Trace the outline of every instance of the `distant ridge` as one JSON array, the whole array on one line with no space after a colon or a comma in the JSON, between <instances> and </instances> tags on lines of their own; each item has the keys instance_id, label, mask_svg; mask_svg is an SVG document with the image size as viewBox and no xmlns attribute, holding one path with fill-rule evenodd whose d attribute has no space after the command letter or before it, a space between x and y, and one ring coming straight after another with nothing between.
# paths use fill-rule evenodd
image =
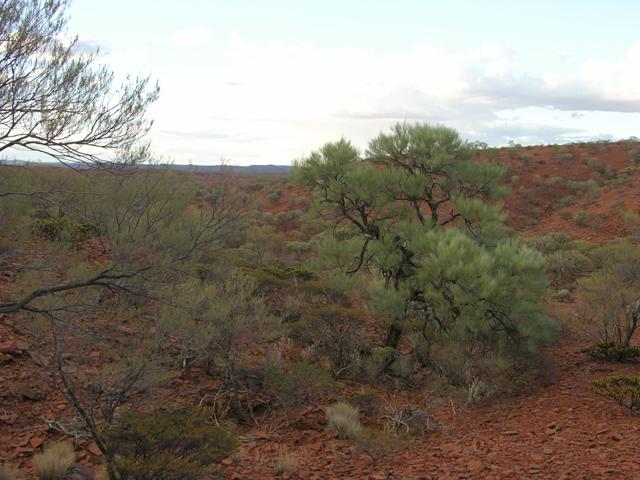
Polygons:
<instances>
[{"instance_id":1,"label":"distant ridge","mask_svg":"<svg viewBox=\"0 0 640 480\"><path fill-rule=\"evenodd\" d=\"M223 169L238 174L256 175L259 174L287 174L292 170L292 165L257 165L241 166L199 165L175 164L142 164L137 168L155 168L159 169L164 168L197 173L218 173ZM54 167L59 167L68 166L79 169L85 169L90 168L86 165L81 163L70 163L65 165L58 162L31 162L20 160L0 160L0 165L6 165L21 166L30 164L33 165L40 165Z\"/></svg>"}]
</instances>

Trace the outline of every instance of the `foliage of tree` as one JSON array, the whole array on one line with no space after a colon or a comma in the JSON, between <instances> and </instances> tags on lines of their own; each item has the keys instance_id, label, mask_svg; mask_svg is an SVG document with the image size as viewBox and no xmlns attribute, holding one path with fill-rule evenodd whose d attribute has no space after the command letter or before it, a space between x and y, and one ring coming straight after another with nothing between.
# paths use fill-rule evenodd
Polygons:
<instances>
[{"instance_id":1,"label":"foliage of tree","mask_svg":"<svg viewBox=\"0 0 640 480\"><path fill-rule=\"evenodd\" d=\"M333 219L333 231L318 246L324 272L347 289L357 275L369 275L371 286L368 293L370 307L378 316L389 319L385 345L397 348L410 319L417 320L426 342L431 343L441 336L457 338L473 351L535 349L556 327L544 314L541 300L547 290L542 257L509 235L503 226L503 215L495 201L506 192L499 182L506 169L502 166L478 161L472 148L453 130L441 126L397 124L392 131L372 139L364 156L347 140L327 144L296 165L295 178L317 197L322 215Z\"/></svg>"}]
</instances>

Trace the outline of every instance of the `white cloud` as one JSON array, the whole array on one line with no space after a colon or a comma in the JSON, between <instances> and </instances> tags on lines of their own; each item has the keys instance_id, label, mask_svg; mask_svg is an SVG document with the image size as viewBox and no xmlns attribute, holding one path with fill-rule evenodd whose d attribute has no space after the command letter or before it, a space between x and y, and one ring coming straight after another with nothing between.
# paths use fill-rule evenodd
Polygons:
<instances>
[{"instance_id":1,"label":"white cloud","mask_svg":"<svg viewBox=\"0 0 640 480\"><path fill-rule=\"evenodd\" d=\"M594 119L605 117L590 114L583 118L572 114L576 112L608 112L619 117L624 112L637 122L640 117L640 44L634 45L627 54L616 60L585 60L569 73L543 72L535 76L522 74L515 67L516 52L498 45L482 45L470 52L447 51L430 44L420 44L405 52L380 52L370 49L322 49L306 43L257 44L235 38L216 67L204 65L184 70L167 70L160 73L162 96L157 109L157 132L202 132L200 136L155 134L157 145L176 155L178 161L187 149L193 160L205 162L224 156L242 162L285 163L341 135L351 138L360 145L394 121L407 119L446 123L477 139L487 139L495 143L503 143L515 136L522 141L559 141L584 135L606 133L607 125L623 125L619 120L595 126ZM195 27L174 32L172 42L193 45L210 39L208 31ZM519 119L502 115L503 111L518 112Z\"/></svg>"},{"instance_id":2,"label":"white cloud","mask_svg":"<svg viewBox=\"0 0 640 480\"><path fill-rule=\"evenodd\" d=\"M167 38L168 43L177 46L185 46L192 47L205 45L210 42L212 35L211 31L207 28L199 26L191 26L173 31Z\"/></svg>"}]
</instances>

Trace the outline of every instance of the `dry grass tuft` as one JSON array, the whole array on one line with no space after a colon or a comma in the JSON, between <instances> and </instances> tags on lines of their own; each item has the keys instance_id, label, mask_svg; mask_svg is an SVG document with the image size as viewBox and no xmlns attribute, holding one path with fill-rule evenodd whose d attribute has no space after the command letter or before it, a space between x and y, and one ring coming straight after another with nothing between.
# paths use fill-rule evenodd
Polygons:
<instances>
[{"instance_id":1,"label":"dry grass tuft","mask_svg":"<svg viewBox=\"0 0 640 480\"><path fill-rule=\"evenodd\" d=\"M340 438L347 439L353 439L357 437L362 430L362 425L359 419L359 412L357 408L346 402L338 402L326 408L326 416L328 425Z\"/></svg>"},{"instance_id":2,"label":"dry grass tuft","mask_svg":"<svg viewBox=\"0 0 640 480\"><path fill-rule=\"evenodd\" d=\"M300 459L296 453L292 451L285 447L280 447L277 453L274 470L276 474L280 475L285 473L290 474L294 473L298 468L300 463Z\"/></svg>"},{"instance_id":3,"label":"dry grass tuft","mask_svg":"<svg viewBox=\"0 0 640 480\"><path fill-rule=\"evenodd\" d=\"M58 442L45 447L43 453L35 455L33 460L38 476L38 480L64 480L75 461L75 454L71 445L67 443Z\"/></svg>"}]
</instances>

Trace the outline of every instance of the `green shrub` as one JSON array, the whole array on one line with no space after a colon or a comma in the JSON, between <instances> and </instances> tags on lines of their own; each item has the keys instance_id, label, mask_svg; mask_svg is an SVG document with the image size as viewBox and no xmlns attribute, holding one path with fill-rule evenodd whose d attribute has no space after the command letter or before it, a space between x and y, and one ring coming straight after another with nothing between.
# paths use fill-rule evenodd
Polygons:
<instances>
[{"instance_id":1,"label":"green shrub","mask_svg":"<svg viewBox=\"0 0 640 480\"><path fill-rule=\"evenodd\" d=\"M589 226L590 222L591 223L589 215L586 211L580 211L576 213L574 217L574 221L577 226L584 227Z\"/></svg>"},{"instance_id":2,"label":"green shrub","mask_svg":"<svg viewBox=\"0 0 640 480\"><path fill-rule=\"evenodd\" d=\"M595 359L602 360L620 362L630 362L640 360L640 347L636 347L614 342L601 342L582 351Z\"/></svg>"},{"instance_id":3,"label":"green shrub","mask_svg":"<svg viewBox=\"0 0 640 480\"><path fill-rule=\"evenodd\" d=\"M354 440L361 432L363 427L359 419L359 412L357 408L346 402L338 402L326 408L326 416L329 428L335 432L339 438Z\"/></svg>"},{"instance_id":4,"label":"green shrub","mask_svg":"<svg viewBox=\"0 0 640 480\"><path fill-rule=\"evenodd\" d=\"M210 466L227 457L237 449L238 441L235 434L211 424L205 411L197 408L180 408L147 412L127 412L121 416L117 424L102 432L106 444L115 453L114 466L120 478L136 480L146 480L151 478L161 480L181 480L205 478L210 474Z\"/></svg>"},{"instance_id":5,"label":"green shrub","mask_svg":"<svg viewBox=\"0 0 640 480\"><path fill-rule=\"evenodd\" d=\"M39 219L33 222L31 227L33 232L38 236L47 240L51 241L67 239L74 241L81 241L98 234L97 228L89 224L79 223L64 217L62 218L53 218Z\"/></svg>"},{"instance_id":6,"label":"green shrub","mask_svg":"<svg viewBox=\"0 0 640 480\"><path fill-rule=\"evenodd\" d=\"M560 250L552 253L545 258L545 270L552 285L558 287L566 286L571 284L581 277L587 274L591 269L591 262L588 257L581 253L574 250Z\"/></svg>"},{"instance_id":7,"label":"green shrub","mask_svg":"<svg viewBox=\"0 0 640 480\"><path fill-rule=\"evenodd\" d=\"M267 197L272 203L276 203L281 199L282 195L283 192L279 189L275 188L273 188L268 191L267 196Z\"/></svg>"},{"instance_id":8,"label":"green shrub","mask_svg":"<svg viewBox=\"0 0 640 480\"><path fill-rule=\"evenodd\" d=\"M598 188L597 182L593 180L588 180L586 181L572 181L568 182L569 188L575 193L583 193L587 192L592 191Z\"/></svg>"},{"instance_id":9,"label":"green shrub","mask_svg":"<svg viewBox=\"0 0 640 480\"><path fill-rule=\"evenodd\" d=\"M538 237L533 237L526 239L526 245L537 250L544 255L548 255L559 250L563 250L567 248L571 238L570 236L564 233L552 233Z\"/></svg>"},{"instance_id":10,"label":"green shrub","mask_svg":"<svg viewBox=\"0 0 640 480\"><path fill-rule=\"evenodd\" d=\"M634 414L635 410L640 409L640 376L614 376L596 380L592 382L595 389L598 394L612 398L615 402L629 410L630 414Z\"/></svg>"},{"instance_id":11,"label":"green shrub","mask_svg":"<svg viewBox=\"0 0 640 480\"><path fill-rule=\"evenodd\" d=\"M544 185L547 187L553 187L563 182L563 178L558 176L553 176L548 178L544 181Z\"/></svg>"},{"instance_id":12,"label":"green shrub","mask_svg":"<svg viewBox=\"0 0 640 480\"><path fill-rule=\"evenodd\" d=\"M290 366L289 370L283 370L276 368L267 368L263 380L264 387L275 396L280 403L286 405L293 405L302 403L308 401L310 397L330 392L334 390L336 385L330 374L323 369L308 362L298 362Z\"/></svg>"},{"instance_id":13,"label":"green shrub","mask_svg":"<svg viewBox=\"0 0 640 480\"><path fill-rule=\"evenodd\" d=\"M605 169L605 164L599 159L594 157L590 157L586 160L586 164L590 167L601 173L604 173Z\"/></svg>"},{"instance_id":14,"label":"green shrub","mask_svg":"<svg viewBox=\"0 0 640 480\"><path fill-rule=\"evenodd\" d=\"M377 347L372 350L370 355L360 356L357 360L356 368L353 371L354 376L359 379L366 382L375 382L379 381L380 377L394 361L396 357L396 351L391 347Z\"/></svg>"},{"instance_id":15,"label":"green shrub","mask_svg":"<svg viewBox=\"0 0 640 480\"><path fill-rule=\"evenodd\" d=\"M72 466L75 462L75 456L73 448L70 444L61 442L48 445L43 452L34 456L33 461L39 480L64 480L67 476Z\"/></svg>"},{"instance_id":16,"label":"green shrub","mask_svg":"<svg viewBox=\"0 0 640 480\"><path fill-rule=\"evenodd\" d=\"M331 364L333 376L338 377L346 373L355 365L356 355L360 348L362 342L365 319L357 310L334 304L312 309L306 316L304 334L313 344L318 352L325 354Z\"/></svg>"}]
</instances>

